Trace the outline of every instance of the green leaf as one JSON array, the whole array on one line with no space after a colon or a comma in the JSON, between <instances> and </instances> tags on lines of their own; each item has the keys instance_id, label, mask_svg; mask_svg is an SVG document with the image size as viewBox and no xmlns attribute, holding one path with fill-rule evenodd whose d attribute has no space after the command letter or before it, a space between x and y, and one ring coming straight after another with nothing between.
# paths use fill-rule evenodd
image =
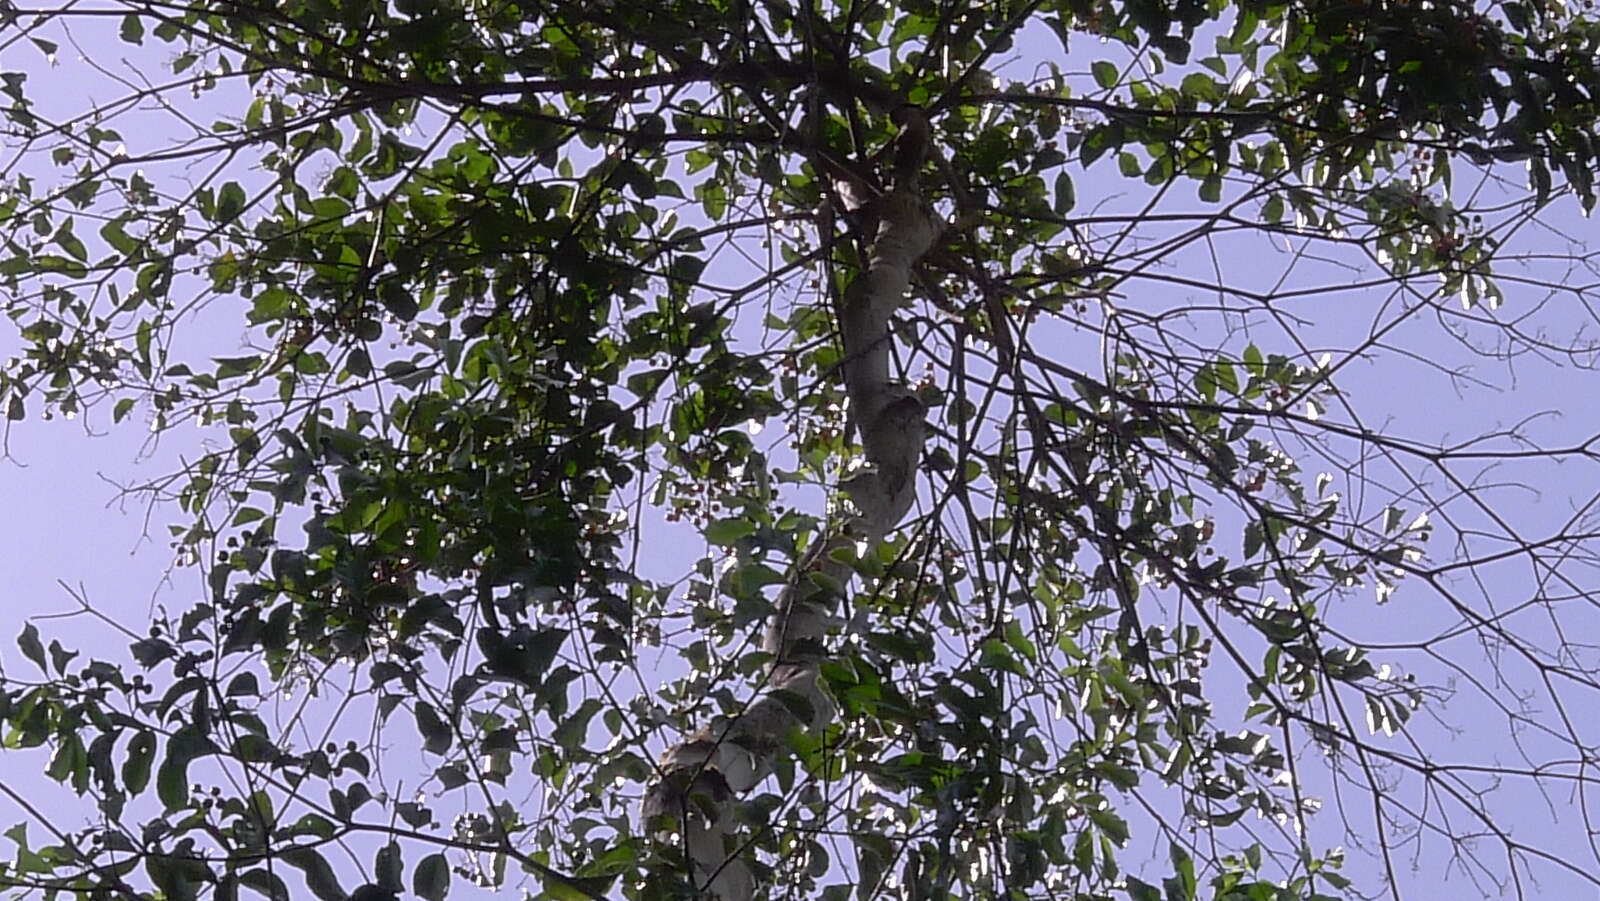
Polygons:
<instances>
[{"instance_id":1,"label":"green leaf","mask_svg":"<svg viewBox=\"0 0 1600 901\"><path fill-rule=\"evenodd\" d=\"M1218 359L1206 364L1196 373L1195 384L1202 400L1210 404L1218 399L1219 392L1228 397L1238 395L1239 385L1236 371L1230 362Z\"/></svg>"},{"instance_id":2,"label":"green leaf","mask_svg":"<svg viewBox=\"0 0 1600 901\"><path fill-rule=\"evenodd\" d=\"M142 792L148 785L156 749L155 735L147 731L140 731L130 740L126 759L122 768L122 780L124 789L130 795L135 796Z\"/></svg>"},{"instance_id":3,"label":"green leaf","mask_svg":"<svg viewBox=\"0 0 1600 901\"><path fill-rule=\"evenodd\" d=\"M1053 210L1058 215L1065 216L1076 206L1076 193L1073 181L1069 174L1064 170L1059 172L1055 180Z\"/></svg>"},{"instance_id":4,"label":"green leaf","mask_svg":"<svg viewBox=\"0 0 1600 901\"><path fill-rule=\"evenodd\" d=\"M403 289L398 282L392 280L384 282L384 287L379 293L380 300L386 310L404 323L414 320L420 310L420 306L412 293Z\"/></svg>"},{"instance_id":5,"label":"green leaf","mask_svg":"<svg viewBox=\"0 0 1600 901\"><path fill-rule=\"evenodd\" d=\"M38 629L31 623L27 623L16 641L26 657L33 662L42 670L46 670L46 661L44 648L39 638Z\"/></svg>"},{"instance_id":6,"label":"green leaf","mask_svg":"<svg viewBox=\"0 0 1600 901\"><path fill-rule=\"evenodd\" d=\"M318 850L311 848L300 847L280 852L280 859L304 873L308 889L321 901L346 901L346 894L340 885L338 879L331 866Z\"/></svg>"},{"instance_id":7,"label":"green leaf","mask_svg":"<svg viewBox=\"0 0 1600 901\"><path fill-rule=\"evenodd\" d=\"M728 203L726 189L719 183L714 180L696 185L696 193L701 202L702 208L707 218L713 221L717 221L721 219L726 211Z\"/></svg>"},{"instance_id":8,"label":"green leaf","mask_svg":"<svg viewBox=\"0 0 1600 901\"><path fill-rule=\"evenodd\" d=\"M1091 69L1094 80L1101 88L1110 89L1116 85L1119 77L1118 69L1113 63L1103 60L1093 62Z\"/></svg>"},{"instance_id":9,"label":"green leaf","mask_svg":"<svg viewBox=\"0 0 1600 901\"><path fill-rule=\"evenodd\" d=\"M74 219L68 218L63 220L60 227L52 239L55 244L60 247L73 259L81 263L87 261L88 257L87 247L74 233Z\"/></svg>"},{"instance_id":10,"label":"green leaf","mask_svg":"<svg viewBox=\"0 0 1600 901\"><path fill-rule=\"evenodd\" d=\"M156 779L158 796L168 811L173 811L188 805L190 800L190 785L188 777L188 769L193 760L215 752L215 747L206 735L193 726L187 726L174 733L167 743L166 756L157 770Z\"/></svg>"},{"instance_id":11,"label":"green leaf","mask_svg":"<svg viewBox=\"0 0 1600 901\"><path fill-rule=\"evenodd\" d=\"M139 15L130 13L123 17L119 33L121 38L124 42L136 45L142 45L144 33L144 26Z\"/></svg>"},{"instance_id":12,"label":"green leaf","mask_svg":"<svg viewBox=\"0 0 1600 901\"><path fill-rule=\"evenodd\" d=\"M1169 846L1169 854L1175 869L1176 877L1177 897L1183 901L1192 901L1198 896L1198 885L1195 864L1190 854L1174 841ZM1169 886L1169 899L1173 896Z\"/></svg>"},{"instance_id":13,"label":"green leaf","mask_svg":"<svg viewBox=\"0 0 1600 901\"><path fill-rule=\"evenodd\" d=\"M1242 359L1251 376L1256 378L1265 377L1266 369L1264 358L1259 348L1253 344L1248 344L1243 352Z\"/></svg>"},{"instance_id":14,"label":"green leaf","mask_svg":"<svg viewBox=\"0 0 1600 901\"><path fill-rule=\"evenodd\" d=\"M718 545L732 545L742 538L754 534L757 530L756 524L746 519L736 518L727 518L714 521L705 528L705 536L708 542Z\"/></svg>"},{"instance_id":15,"label":"green leaf","mask_svg":"<svg viewBox=\"0 0 1600 901\"><path fill-rule=\"evenodd\" d=\"M131 254L139 248L139 241L126 233L122 219L111 219L100 228L99 234L113 249L123 254Z\"/></svg>"},{"instance_id":16,"label":"green leaf","mask_svg":"<svg viewBox=\"0 0 1600 901\"><path fill-rule=\"evenodd\" d=\"M1530 180L1530 185L1536 191L1535 207L1540 208L1547 204L1552 188L1552 180L1549 168L1541 158L1533 157L1527 160Z\"/></svg>"},{"instance_id":17,"label":"green leaf","mask_svg":"<svg viewBox=\"0 0 1600 901\"><path fill-rule=\"evenodd\" d=\"M170 641L158 637L149 637L132 642L129 649L137 662L146 669L150 669L162 661L177 656L177 651Z\"/></svg>"},{"instance_id":18,"label":"green leaf","mask_svg":"<svg viewBox=\"0 0 1600 901\"><path fill-rule=\"evenodd\" d=\"M1130 876L1127 880L1127 891L1131 901L1162 901L1161 892L1154 886Z\"/></svg>"},{"instance_id":19,"label":"green leaf","mask_svg":"<svg viewBox=\"0 0 1600 901\"><path fill-rule=\"evenodd\" d=\"M424 740L423 749L431 754L442 755L450 748L453 738L451 727L438 713L432 704L419 699L414 705L414 713L418 729Z\"/></svg>"},{"instance_id":20,"label":"green leaf","mask_svg":"<svg viewBox=\"0 0 1600 901\"><path fill-rule=\"evenodd\" d=\"M1089 818L1107 837L1119 847L1125 846L1130 835L1126 821L1108 808L1094 808L1089 811Z\"/></svg>"},{"instance_id":21,"label":"green leaf","mask_svg":"<svg viewBox=\"0 0 1600 901\"><path fill-rule=\"evenodd\" d=\"M1277 224L1283 220L1285 212L1285 205L1281 196L1277 194L1271 194L1263 205L1261 216L1262 221L1271 224Z\"/></svg>"},{"instance_id":22,"label":"green leaf","mask_svg":"<svg viewBox=\"0 0 1600 901\"><path fill-rule=\"evenodd\" d=\"M218 193L215 221L226 223L236 218L243 212L246 202L246 195L244 189L238 182L228 181Z\"/></svg>"},{"instance_id":23,"label":"green leaf","mask_svg":"<svg viewBox=\"0 0 1600 901\"><path fill-rule=\"evenodd\" d=\"M393 892L398 893L404 891L404 869L402 849L398 843L391 841L377 851L374 867L374 872L378 885Z\"/></svg>"},{"instance_id":24,"label":"green leaf","mask_svg":"<svg viewBox=\"0 0 1600 901\"><path fill-rule=\"evenodd\" d=\"M418 865L413 875L412 889L414 894L428 901L442 901L448 893L450 884L450 869L445 855L437 853L425 857Z\"/></svg>"},{"instance_id":25,"label":"green leaf","mask_svg":"<svg viewBox=\"0 0 1600 901\"><path fill-rule=\"evenodd\" d=\"M158 854L144 856L145 870L166 901L194 901L197 897L197 887L213 880L211 872L204 862L185 856Z\"/></svg>"},{"instance_id":26,"label":"green leaf","mask_svg":"<svg viewBox=\"0 0 1600 901\"><path fill-rule=\"evenodd\" d=\"M284 881L268 867L263 867L239 873L240 884L273 901L289 901L290 896Z\"/></svg>"},{"instance_id":27,"label":"green leaf","mask_svg":"<svg viewBox=\"0 0 1600 901\"><path fill-rule=\"evenodd\" d=\"M82 742L76 735L69 734L60 739L46 771L47 776L59 783L64 783L85 767L87 758Z\"/></svg>"},{"instance_id":28,"label":"green leaf","mask_svg":"<svg viewBox=\"0 0 1600 901\"><path fill-rule=\"evenodd\" d=\"M1198 72L1194 72L1187 75L1182 79L1180 90L1190 100L1206 103L1214 103L1222 99L1223 93L1221 86L1212 78Z\"/></svg>"}]
</instances>

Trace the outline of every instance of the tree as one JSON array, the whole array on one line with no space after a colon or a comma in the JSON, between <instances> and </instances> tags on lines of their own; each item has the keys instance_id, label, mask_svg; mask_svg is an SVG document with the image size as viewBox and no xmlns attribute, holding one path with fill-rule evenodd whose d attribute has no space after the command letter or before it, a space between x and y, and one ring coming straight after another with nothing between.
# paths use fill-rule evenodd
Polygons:
<instances>
[{"instance_id":1,"label":"tree","mask_svg":"<svg viewBox=\"0 0 1600 901\"><path fill-rule=\"evenodd\" d=\"M122 84L125 96L63 117L44 107L28 70L4 73L8 142L0 273L24 349L0 374L9 419L80 414L203 439L193 465L139 491L178 516L173 549L206 577L207 597L129 634L135 665L83 659L28 625L18 645L42 676L10 670L0 702L9 748L50 748L48 775L93 802L82 828L39 814L46 847L17 832L9 884L108 898L345 897L333 850L354 853L368 891L442 899L456 877L555 897L989 897L1315 899L1406 889L1397 857L1412 852L1515 891L1558 873L1597 883L1588 848L1510 829L1518 785L1587 799L1595 755L1579 710L1600 685L1590 649L1593 437L1559 443L1535 420L1446 443L1424 416L1378 426L1408 385L1427 393L1469 380L1467 353L1533 366L1589 363L1590 256L1538 224L1592 208L1600 21L1558 3L1004 0L994 3L597 2L126 0L42 9L11 2L6 46L82 50L70 73ZM1506 483L1549 480L1575 510L1508 508ZM706 552L688 565L658 547L693 527ZM1463 703L1471 750L1413 711L1446 718ZM1127 850L1133 837L1171 851L1160 867ZM1359 872L1341 873L1343 842L1370 853ZM1340 801L1341 818L1313 817L1320 796Z\"/></svg>"}]
</instances>

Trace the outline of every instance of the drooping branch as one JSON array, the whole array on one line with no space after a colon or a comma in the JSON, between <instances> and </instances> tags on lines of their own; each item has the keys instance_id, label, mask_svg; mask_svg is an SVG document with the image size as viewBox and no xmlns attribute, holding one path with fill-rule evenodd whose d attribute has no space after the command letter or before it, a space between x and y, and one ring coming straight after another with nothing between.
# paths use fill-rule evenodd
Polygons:
<instances>
[{"instance_id":1,"label":"drooping branch","mask_svg":"<svg viewBox=\"0 0 1600 901\"><path fill-rule=\"evenodd\" d=\"M764 637L764 649L772 656L764 688L740 715L712 724L665 753L659 764L660 776L646 794L642 815L647 826L670 822L687 855L693 883L702 894L723 901L745 901L754 893L754 876L739 855L732 808L739 797L769 775L792 730L822 727L832 719L834 707L818 680L827 631L853 570L833 552L860 544L873 547L901 522L916 496L916 474L924 442L924 408L908 388L893 379L891 365L893 316L906 297L913 267L937 240L944 224L923 199L916 176L927 153L929 127L923 111L907 107L895 114L901 130L893 156L894 177L891 189L875 201L877 225L864 270L845 289L840 315L845 357L841 370L867 464L839 485L853 508L830 525L828 533L796 567L780 596Z\"/></svg>"}]
</instances>

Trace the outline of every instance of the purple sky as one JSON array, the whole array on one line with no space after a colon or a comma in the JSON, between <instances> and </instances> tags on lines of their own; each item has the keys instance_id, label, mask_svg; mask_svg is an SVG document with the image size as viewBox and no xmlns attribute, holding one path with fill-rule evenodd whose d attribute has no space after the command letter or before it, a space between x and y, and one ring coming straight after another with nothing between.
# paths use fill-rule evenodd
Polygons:
<instances>
[{"instance_id":1,"label":"purple sky","mask_svg":"<svg viewBox=\"0 0 1600 901\"><path fill-rule=\"evenodd\" d=\"M141 415L114 428L101 410L88 416L97 436L87 436L83 421L27 421L11 426L8 461L0 462L0 499L13 514L0 520L0 572L12 594L0 612L0 640L14 636L28 618L71 611L76 603L56 580L82 587L89 601L137 630L156 603L180 610L201 593L201 577L193 567L173 570L166 524L184 520L172 507L148 511L137 497L117 504L118 487L164 476L199 447L190 431L167 435L153 450ZM1365 424L1424 442L1451 442L1517 424L1540 410L1560 411L1523 427L1543 446L1578 444L1600 429L1594 410L1595 378L1587 369L1526 356L1510 365L1469 354L1444 326L1459 325L1486 339L1492 329L1423 315L1397 328L1390 343L1416 356L1388 353L1349 365L1338 380L1362 412ZM1573 509L1600 492L1600 470L1592 460L1557 465L1546 461L1502 467L1483 476L1531 486L1488 491L1495 509L1533 537L1561 530ZM1595 867L1569 794L1558 785L1545 797L1525 785L1502 791L1495 804L1503 825L1540 844ZM1443 715L1463 732L1450 733L1419 713L1412 732L1446 759L1515 762L1518 752L1503 718L1478 699L1463 695ZM1322 295L1283 306L1314 323L1302 330L1319 351L1347 348L1396 315L1396 301L1382 291ZM36 73L29 90L47 114L79 111L88 96L104 102L122 92L80 60L65 42L59 64L48 70L29 47L13 47L4 63ZM1214 250L1229 283L1266 289L1292 264L1291 285L1347 284L1355 279L1343 265L1262 252L1259 241L1219 241ZM1449 620L1436 599L1404 585L1388 605L1344 613L1339 622L1369 638L1426 632ZM1579 299L1529 286L1508 292L1501 316L1570 341L1580 327L1595 329ZM125 641L100 624L82 618L40 622L41 631L93 655L125 660ZM1487 569L1488 582L1463 589L1512 604L1528 599L1534 574L1514 561ZM1417 872L1398 875L1416 897L1429 897L1450 853L1438 839L1425 840ZM1155 308L1204 300L1203 292L1133 281L1127 308ZM42 778L43 757L10 769L31 794L62 799L62 811L75 810L70 794ZM1596 280L1590 271L1565 272L1561 260L1527 259L1525 265L1538 280L1577 284ZM1096 189L1118 190L1113 161L1104 161L1093 178L1078 174L1081 213L1090 210ZM1567 254L1566 238L1530 226L1515 237L1514 249ZM1575 877L1550 871L1532 896L1588 897L1594 892ZM132 56L132 48L77 26L77 34L102 64ZM239 324L219 309L216 329L201 337L220 354L235 351L242 336ZM1591 225L1564 198L1542 217L1571 235L1588 235ZM1326 799L1320 837L1338 842L1336 798L1319 789L1327 780L1312 774L1306 783ZM1249 336L1266 351L1292 352L1282 333L1258 320ZM1213 277L1201 249L1172 263L1173 270ZM1488 385L1454 383L1430 365L1465 366ZM1353 853L1346 873L1361 883L1377 874L1373 859ZM10 676L27 678L30 666L7 647L1 651ZM1351 798L1350 820L1357 829L1371 821L1365 798ZM135 64L150 71L166 56L156 43ZM124 129L132 143L149 150L161 136ZM15 335L0 330L0 359L16 352ZM1358 491L1355 479L1336 472L1332 491ZM1103 212L1143 200L1140 185L1130 199L1109 198ZM1448 559L1452 550L1437 537L1430 549L1435 560ZM1199 208L1187 186L1171 208ZM1150 848L1157 863L1145 875L1160 874L1165 844ZM1593 626L1600 622L1589 612L1565 622ZM1481 661L1474 648L1456 647L1463 661ZM1305 459L1308 478L1327 466ZM1135 832L1134 850L1149 848L1149 839ZM0 812L0 828L18 819L14 812ZM1594 571L1574 567L1573 572L1594 584ZM1489 680L1491 668L1479 662L1475 673ZM1548 626L1529 619L1528 635ZM1196 332L1198 341L1211 339L1206 326ZM1457 196L1468 189L1458 173Z\"/></svg>"}]
</instances>

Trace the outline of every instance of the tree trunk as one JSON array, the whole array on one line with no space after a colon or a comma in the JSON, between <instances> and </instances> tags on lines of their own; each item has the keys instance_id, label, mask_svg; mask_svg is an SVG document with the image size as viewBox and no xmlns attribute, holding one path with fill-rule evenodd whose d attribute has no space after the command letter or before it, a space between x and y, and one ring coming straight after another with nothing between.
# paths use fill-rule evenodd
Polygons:
<instances>
[{"instance_id":1,"label":"tree trunk","mask_svg":"<svg viewBox=\"0 0 1600 901\"><path fill-rule=\"evenodd\" d=\"M908 108L899 113L902 130L894 153L894 186L874 203L878 224L865 268L845 290L839 324L846 354L841 369L868 466L840 484L853 507L804 558L781 593L764 637L764 649L773 655L764 688L740 715L713 724L665 752L659 763L660 776L646 794L642 812L647 829L661 817L671 817L673 841L681 842L692 868L691 880L699 893L723 901L745 901L753 895L755 880L739 853L733 809L739 798L772 772L776 756L785 752L785 737L792 729L824 727L834 716L833 704L819 683L818 663L824 657L828 623L834 618L839 596L829 586L847 589L854 572L833 553L860 544L872 548L900 523L916 497L916 475L924 442L924 407L891 373L892 321L909 288L912 268L936 241L944 225L923 199L916 178L927 150L928 126L922 111Z\"/></svg>"}]
</instances>

